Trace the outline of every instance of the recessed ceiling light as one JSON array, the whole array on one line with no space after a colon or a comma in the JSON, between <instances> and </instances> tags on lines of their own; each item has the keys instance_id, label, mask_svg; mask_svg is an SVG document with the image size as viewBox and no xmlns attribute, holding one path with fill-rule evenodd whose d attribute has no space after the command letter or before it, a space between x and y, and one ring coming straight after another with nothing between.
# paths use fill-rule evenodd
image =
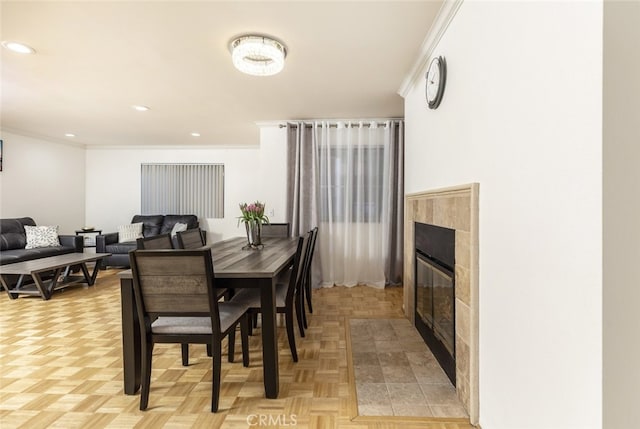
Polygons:
<instances>
[{"instance_id":1,"label":"recessed ceiling light","mask_svg":"<svg viewBox=\"0 0 640 429\"><path fill-rule=\"evenodd\" d=\"M146 106L142 105L134 105L131 107L137 111L146 111L150 110L150 108Z\"/></svg>"},{"instance_id":2,"label":"recessed ceiling light","mask_svg":"<svg viewBox=\"0 0 640 429\"><path fill-rule=\"evenodd\" d=\"M72 138L76 136L75 134L71 133L65 133L65 137L69 137Z\"/></svg>"},{"instance_id":3,"label":"recessed ceiling light","mask_svg":"<svg viewBox=\"0 0 640 429\"><path fill-rule=\"evenodd\" d=\"M2 41L2 46L14 52L24 54L33 54L37 51L34 49L27 45L18 42L10 41Z\"/></svg>"},{"instance_id":4,"label":"recessed ceiling light","mask_svg":"<svg viewBox=\"0 0 640 429\"><path fill-rule=\"evenodd\" d=\"M196 137L200 137L201 135L202 134L195 132L193 132L192 131L191 136Z\"/></svg>"}]
</instances>

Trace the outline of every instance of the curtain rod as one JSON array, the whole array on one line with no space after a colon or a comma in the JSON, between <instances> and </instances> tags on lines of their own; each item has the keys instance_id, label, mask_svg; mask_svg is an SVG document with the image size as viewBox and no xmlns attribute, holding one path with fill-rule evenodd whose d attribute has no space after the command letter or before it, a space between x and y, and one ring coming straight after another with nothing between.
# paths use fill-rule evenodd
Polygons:
<instances>
[{"instance_id":1,"label":"curtain rod","mask_svg":"<svg viewBox=\"0 0 640 429\"><path fill-rule=\"evenodd\" d=\"M346 123L351 121L317 121L320 122L328 122L330 128L337 128L338 125L337 122L344 122L346 126L352 127L356 127L360 126L360 122L362 122L362 126L370 127L372 122L378 122L382 123L381 125L386 127L386 123L385 125L384 122L390 121L396 123L400 123L403 119L389 119L385 120L379 120L355 121L347 125ZM279 124L279 128L283 128L289 125L293 128L297 128L298 124L296 123L288 122L283 124ZM299 121L305 124L305 128L312 128L316 124L305 121Z\"/></svg>"}]
</instances>

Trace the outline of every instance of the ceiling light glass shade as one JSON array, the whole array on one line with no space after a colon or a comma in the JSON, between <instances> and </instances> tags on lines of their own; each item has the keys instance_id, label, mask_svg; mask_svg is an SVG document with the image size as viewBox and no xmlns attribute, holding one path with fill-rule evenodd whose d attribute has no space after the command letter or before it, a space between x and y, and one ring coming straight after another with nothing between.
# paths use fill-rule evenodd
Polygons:
<instances>
[{"instance_id":1,"label":"ceiling light glass shade","mask_svg":"<svg viewBox=\"0 0 640 429\"><path fill-rule=\"evenodd\" d=\"M27 45L18 42L8 41L2 41L2 46L14 52L24 54L34 54L36 50Z\"/></svg>"},{"instance_id":2,"label":"ceiling light glass shade","mask_svg":"<svg viewBox=\"0 0 640 429\"><path fill-rule=\"evenodd\" d=\"M284 68L284 60L286 56L286 49L284 45L276 40L262 36L248 35L237 38L231 42L232 61L235 67L242 72L252 75L261 76L267 76L279 73Z\"/></svg>"}]
</instances>

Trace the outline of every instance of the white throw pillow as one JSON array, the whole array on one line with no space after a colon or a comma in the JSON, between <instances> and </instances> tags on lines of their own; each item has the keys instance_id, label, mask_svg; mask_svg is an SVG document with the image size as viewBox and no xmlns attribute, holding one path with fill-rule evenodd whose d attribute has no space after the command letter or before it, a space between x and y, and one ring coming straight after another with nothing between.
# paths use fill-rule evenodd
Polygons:
<instances>
[{"instance_id":1,"label":"white throw pillow","mask_svg":"<svg viewBox=\"0 0 640 429\"><path fill-rule=\"evenodd\" d=\"M26 235L26 244L25 249L29 249L47 247L60 246L60 243L58 235L58 226L31 226L25 225L24 227Z\"/></svg>"},{"instance_id":2,"label":"white throw pillow","mask_svg":"<svg viewBox=\"0 0 640 429\"><path fill-rule=\"evenodd\" d=\"M171 233L171 237L175 237L178 232L182 232L187 230L187 227L188 225L184 223L177 222L173 227Z\"/></svg>"},{"instance_id":3,"label":"white throw pillow","mask_svg":"<svg viewBox=\"0 0 640 429\"><path fill-rule=\"evenodd\" d=\"M143 224L141 221L140 223L136 223L118 226L118 241L119 243L135 241L138 238L143 238Z\"/></svg>"}]
</instances>

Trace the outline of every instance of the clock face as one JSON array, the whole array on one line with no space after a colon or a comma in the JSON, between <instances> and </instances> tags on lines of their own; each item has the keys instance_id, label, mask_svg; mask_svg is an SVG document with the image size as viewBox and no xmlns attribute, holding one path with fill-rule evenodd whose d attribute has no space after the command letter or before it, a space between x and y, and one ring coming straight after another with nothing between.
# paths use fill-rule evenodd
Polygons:
<instances>
[{"instance_id":1,"label":"clock face","mask_svg":"<svg viewBox=\"0 0 640 429\"><path fill-rule=\"evenodd\" d=\"M426 77L425 93L429 108L434 109L438 107L441 101L444 90L446 75L446 64L443 57L435 57L432 61L427 72Z\"/></svg>"}]
</instances>

